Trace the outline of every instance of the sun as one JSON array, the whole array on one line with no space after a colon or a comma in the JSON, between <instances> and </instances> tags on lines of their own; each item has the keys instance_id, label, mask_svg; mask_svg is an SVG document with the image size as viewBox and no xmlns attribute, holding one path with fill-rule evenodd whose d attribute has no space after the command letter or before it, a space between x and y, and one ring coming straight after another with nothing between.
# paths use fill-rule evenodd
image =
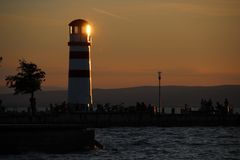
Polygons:
<instances>
[{"instance_id":1,"label":"sun","mask_svg":"<svg viewBox=\"0 0 240 160\"><path fill-rule=\"evenodd\" d=\"M86 32L89 36L91 33L91 27L92 26L88 25L86 27Z\"/></svg>"}]
</instances>

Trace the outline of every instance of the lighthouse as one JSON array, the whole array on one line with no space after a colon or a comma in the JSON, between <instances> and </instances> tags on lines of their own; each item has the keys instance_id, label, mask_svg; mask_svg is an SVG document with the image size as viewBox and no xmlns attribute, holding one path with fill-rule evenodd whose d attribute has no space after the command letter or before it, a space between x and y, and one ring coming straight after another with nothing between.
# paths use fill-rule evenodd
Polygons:
<instances>
[{"instance_id":1,"label":"lighthouse","mask_svg":"<svg viewBox=\"0 0 240 160\"><path fill-rule=\"evenodd\" d=\"M69 108L74 110L81 111L87 111L91 108L93 103L92 100L92 88L91 65L91 56L90 52L91 42L91 27L88 22L82 19L77 19L69 23L69 40L68 44L69 48L69 61L68 84L68 104Z\"/></svg>"}]
</instances>

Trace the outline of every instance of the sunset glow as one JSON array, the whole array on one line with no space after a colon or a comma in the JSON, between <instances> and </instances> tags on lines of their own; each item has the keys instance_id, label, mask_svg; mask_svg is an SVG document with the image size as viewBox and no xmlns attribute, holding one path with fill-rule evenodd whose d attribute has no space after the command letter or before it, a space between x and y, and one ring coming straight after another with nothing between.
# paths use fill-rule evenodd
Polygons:
<instances>
[{"instance_id":1,"label":"sunset glow","mask_svg":"<svg viewBox=\"0 0 240 160\"><path fill-rule=\"evenodd\" d=\"M3 57L0 70L0 85L5 86L5 76L14 73L19 59L24 58L37 64L47 73L45 85L47 86L62 87L66 88L67 81L68 59L68 22L76 18L86 19L91 25L86 25L82 31L89 35L90 34L94 41L91 51L93 84L93 88L116 88L147 85L158 85L156 72L161 70L162 74L162 85L198 85L203 86L229 84L240 84L240 72L239 68L240 50L239 40L240 34L240 1L221 0L220 4L219 0L205 1L190 1L186 0L180 1L176 0L170 1L156 1L152 0L146 1L123 0L118 2L108 0L100 1L94 0L90 2L86 1L82 2L75 1L70 4L66 1L62 0L42 1L13 0L1 2L0 9L1 24L0 27L0 57Z\"/></svg>"}]
</instances>

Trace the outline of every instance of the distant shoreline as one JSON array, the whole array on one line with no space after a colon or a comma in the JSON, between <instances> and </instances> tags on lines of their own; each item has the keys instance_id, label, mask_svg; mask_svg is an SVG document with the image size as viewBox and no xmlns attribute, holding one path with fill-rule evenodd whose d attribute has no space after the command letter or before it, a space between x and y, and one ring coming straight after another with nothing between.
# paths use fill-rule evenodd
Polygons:
<instances>
[{"instance_id":1,"label":"distant shoreline","mask_svg":"<svg viewBox=\"0 0 240 160\"><path fill-rule=\"evenodd\" d=\"M219 85L162 85L163 88L167 87L168 88L187 88L208 88L225 87L240 87L240 84L223 84ZM119 87L101 88L102 87L93 88L93 90L122 90L127 89L144 88L148 88L157 87L159 86L148 85L145 85L141 86L135 86L121 87L117 88ZM67 91L67 88L63 87L43 87L42 92L61 91ZM2 94L6 94L13 93L13 89L8 88L5 86L0 86L0 95ZM37 91L37 92L41 92L41 91Z\"/></svg>"},{"instance_id":2,"label":"distant shoreline","mask_svg":"<svg viewBox=\"0 0 240 160\"><path fill-rule=\"evenodd\" d=\"M193 108L200 107L201 98L207 99L211 98L214 105L217 102L223 103L225 98L229 98L229 102L235 109L240 108L240 85L222 85L218 86L207 86L194 87L188 86L162 86L162 106L167 108L178 107L183 107L186 103ZM110 103L112 105L118 105L123 103L124 106L129 106L136 105L137 102L143 102L147 105L150 104L158 106L158 86L144 86L142 87L136 87L117 89L93 89L93 97L94 105ZM37 108L49 107L50 104L60 104L64 101L67 101L67 90L58 90L44 91L45 90L36 92ZM0 94L0 98L3 106L15 108L25 108L25 106L29 106L29 95L13 95L13 92L6 94Z\"/></svg>"}]
</instances>

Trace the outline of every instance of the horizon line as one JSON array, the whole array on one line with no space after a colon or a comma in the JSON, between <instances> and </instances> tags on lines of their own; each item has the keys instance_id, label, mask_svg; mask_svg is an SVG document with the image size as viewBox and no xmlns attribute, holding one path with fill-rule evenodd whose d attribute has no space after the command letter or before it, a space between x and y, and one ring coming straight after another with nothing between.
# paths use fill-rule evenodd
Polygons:
<instances>
[{"instance_id":1,"label":"horizon line","mask_svg":"<svg viewBox=\"0 0 240 160\"><path fill-rule=\"evenodd\" d=\"M191 87L204 88L219 87L240 86L240 84L221 84L217 85L163 85L160 87ZM123 89L140 88L154 87L158 87L158 85L144 85L140 86L126 86L126 87L106 88L102 87L104 88L98 87L92 89L94 90L101 90L99 89L106 90L112 90ZM64 87L48 86L47 87L43 87L40 91L64 91L68 89ZM8 91L7 93L6 90L11 91L9 90L13 90L13 88L9 88L5 86L0 86L0 94L10 93ZM1 89L4 89L5 91L1 92ZM38 90L37 92L39 92Z\"/></svg>"}]
</instances>

